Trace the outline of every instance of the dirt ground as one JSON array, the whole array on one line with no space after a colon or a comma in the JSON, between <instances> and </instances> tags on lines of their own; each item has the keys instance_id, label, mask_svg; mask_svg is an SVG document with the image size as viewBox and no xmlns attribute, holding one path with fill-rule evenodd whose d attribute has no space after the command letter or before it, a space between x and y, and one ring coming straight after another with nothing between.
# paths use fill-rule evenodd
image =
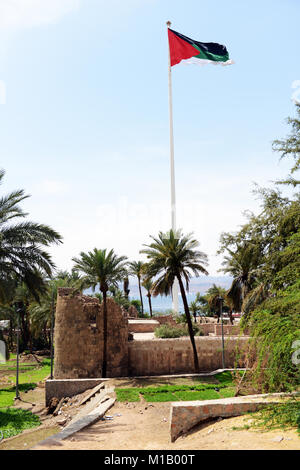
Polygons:
<instances>
[{"instance_id":1,"label":"dirt ground","mask_svg":"<svg viewBox=\"0 0 300 470\"><path fill-rule=\"evenodd\" d=\"M284 431L280 430L269 432L261 432L254 430L233 430L232 427L244 427L247 421L252 420L251 416L234 418L207 423L199 426L186 435L178 439L175 443L171 443L169 437L169 425L170 403L156 403L152 404L145 403L118 403L107 413L114 418L108 421L100 421L65 441L35 448L42 450L169 450L300 450L300 438L295 430Z\"/></svg>"}]
</instances>

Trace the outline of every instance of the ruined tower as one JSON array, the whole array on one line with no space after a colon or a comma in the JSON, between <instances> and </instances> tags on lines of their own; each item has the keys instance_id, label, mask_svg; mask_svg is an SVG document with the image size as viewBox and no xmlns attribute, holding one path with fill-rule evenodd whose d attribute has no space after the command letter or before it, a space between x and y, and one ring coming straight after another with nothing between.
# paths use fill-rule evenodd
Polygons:
<instances>
[{"instance_id":1,"label":"ruined tower","mask_svg":"<svg viewBox=\"0 0 300 470\"><path fill-rule=\"evenodd\" d=\"M87 378L97 378L102 376L103 340L103 308L97 299L81 295L68 288L60 288L58 292L56 311L54 340L55 356L55 362L54 375L56 379ZM128 322L125 318L120 307L111 299L107 299L108 338L107 345L107 377L128 376Z\"/></svg>"}]
</instances>

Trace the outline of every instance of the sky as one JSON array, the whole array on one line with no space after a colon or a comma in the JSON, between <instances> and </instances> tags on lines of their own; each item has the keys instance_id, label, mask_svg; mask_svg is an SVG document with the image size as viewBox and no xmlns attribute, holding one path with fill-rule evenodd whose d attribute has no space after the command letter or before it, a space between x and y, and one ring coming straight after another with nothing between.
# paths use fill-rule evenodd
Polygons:
<instances>
[{"instance_id":1,"label":"sky","mask_svg":"<svg viewBox=\"0 0 300 470\"><path fill-rule=\"evenodd\" d=\"M58 269L72 268L72 257L94 248L114 248L117 253L133 259L143 258L138 252L159 230L167 231L171 226L170 202L169 124L168 105L168 48L165 22L170 19L173 29L196 40L225 44L235 65L228 67L178 65L172 69L177 203L177 224L185 232L194 232L202 250L209 255L209 274L217 275L222 259L216 256L221 232L237 230L244 221L243 211L248 210L259 211L259 202L252 193L254 182L266 187L287 175L292 165L291 161L279 161L279 155L272 153L272 140L287 136L289 129L284 119L295 114L293 95L300 97L299 26L300 4L299 0L216 0L210 3L197 0L109 0L0 0L0 167L7 171L1 193L22 187L31 197L23 205L32 220L50 225L62 234L65 244L50 249Z\"/></svg>"}]
</instances>

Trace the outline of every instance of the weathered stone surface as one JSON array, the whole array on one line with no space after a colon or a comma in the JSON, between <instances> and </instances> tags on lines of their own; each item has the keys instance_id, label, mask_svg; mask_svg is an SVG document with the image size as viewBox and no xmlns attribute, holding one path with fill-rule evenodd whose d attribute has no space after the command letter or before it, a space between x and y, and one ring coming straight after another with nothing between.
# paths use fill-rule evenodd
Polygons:
<instances>
[{"instance_id":1,"label":"weathered stone surface","mask_svg":"<svg viewBox=\"0 0 300 470\"><path fill-rule=\"evenodd\" d=\"M128 314L129 318L137 318L135 319L139 318L139 314L135 306L133 305L131 305L128 310Z\"/></svg>"},{"instance_id":2,"label":"weathered stone surface","mask_svg":"<svg viewBox=\"0 0 300 470\"><path fill-rule=\"evenodd\" d=\"M123 315L121 308L115 303L113 299L107 298L107 323L108 327L107 350L107 377L120 377L128 375L128 320ZM103 304L100 305L100 317L99 328L103 331ZM101 350L101 358L102 356L102 348Z\"/></svg>"},{"instance_id":3,"label":"weathered stone surface","mask_svg":"<svg viewBox=\"0 0 300 470\"><path fill-rule=\"evenodd\" d=\"M148 341L134 341L129 344L129 375L136 376L168 375L194 372L193 355L190 339L186 338L170 339L159 339ZM198 355L200 370L204 372L213 371L222 368L222 342L221 338L215 337L196 337L195 339ZM225 364L227 368L232 368L236 367L237 350L240 350L240 359L238 364L239 368L244 366L244 356L243 351L248 341L247 337L226 338L225 345Z\"/></svg>"},{"instance_id":4,"label":"weathered stone surface","mask_svg":"<svg viewBox=\"0 0 300 470\"><path fill-rule=\"evenodd\" d=\"M149 333L154 332L156 328L160 326L159 322L155 320L145 320L140 319L136 320L129 320L128 323L129 331L132 333Z\"/></svg>"},{"instance_id":5,"label":"weathered stone surface","mask_svg":"<svg viewBox=\"0 0 300 470\"><path fill-rule=\"evenodd\" d=\"M160 323L160 325L164 325L167 324L171 326L178 326L172 315L167 315L163 316L156 316L152 318Z\"/></svg>"},{"instance_id":6,"label":"weathered stone surface","mask_svg":"<svg viewBox=\"0 0 300 470\"><path fill-rule=\"evenodd\" d=\"M170 438L173 443L179 436L188 431L203 421L215 418L225 418L237 416L256 411L266 406L270 405L270 402L275 403L280 403L285 396L285 394L273 394L269 395L256 395L244 397L230 398L215 400L198 401L188 402L175 402L171 404L170 415Z\"/></svg>"},{"instance_id":7,"label":"weathered stone surface","mask_svg":"<svg viewBox=\"0 0 300 470\"><path fill-rule=\"evenodd\" d=\"M73 289L58 289L55 329L55 366L54 375L56 379L98 378L102 376L103 342L103 306L99 303L98 299L92 298L75 293ZM120 307L111 299L107 299L107 318L108 330L107 353L107 376L113 377L128 375L128 321L124 316Z\"/></svg>"}]
</instances>

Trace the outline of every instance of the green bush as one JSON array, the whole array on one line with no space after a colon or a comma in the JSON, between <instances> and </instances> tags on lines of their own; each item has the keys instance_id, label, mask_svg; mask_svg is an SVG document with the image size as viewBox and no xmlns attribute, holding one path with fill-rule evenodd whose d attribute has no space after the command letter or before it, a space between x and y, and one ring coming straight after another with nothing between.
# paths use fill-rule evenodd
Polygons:
<instances>
[{"instance_id":1,"label":"green bush","mask_svg":"<svg viewBox=\"0 0 300 470\"><path fill-rule=\"evenodd\" d=\"M155 336L158 338L178 338L183 337L188 335L188 330L184 327L175 327L165 324L167 325L162 325L155 330Z\"/></svg>"},{"instance_id":2,"label":"green bush","mask_svg":"<svg viewBox=\"0 0 300 470\"><path fill-rule=\"evenodd\" d=\"M155 336L158 338L165 338L163 339L172 338L177 338L189 336L189 331L187 325L183 324L176 326L171 326L167 324L166 325L162 325L155 330ZM204 336L204 334L201 330L197 325L193 325L193 328L194 336Z\"/></svg>"},{"instance_id":3,"label":"green bush","mask_svg":"<svg viewBox=\"0 0 300 470\"><path fill-rule=\"evenodd\" d=\"M292 355L294 351L292 347L294 342L300 340L300 317L299 313L300 303L300 280L296 284L281 292L277 293L277 296L266 300L252 315L249 324L252 339L250 345L255 352L254 356L255 360L252 372L252 380L256 387L264 392L273 392L293 390L299 388L300 378L300 366L292 363Z\"/></svg>"},{"instance_id":4,"label":"green bush","mask_svg":"<svg viewBox=\"0 0 300 470\"><path fill-rule=\"evenodd\" d=\"M260 411L254 414L254 421L253 426L255 427L267 429L269 430L278 429L298 428L299 433L300 431L300 401L296 399L291 399L285 403L279 404L272 404Z\"/></svg>"}]
</instances>

